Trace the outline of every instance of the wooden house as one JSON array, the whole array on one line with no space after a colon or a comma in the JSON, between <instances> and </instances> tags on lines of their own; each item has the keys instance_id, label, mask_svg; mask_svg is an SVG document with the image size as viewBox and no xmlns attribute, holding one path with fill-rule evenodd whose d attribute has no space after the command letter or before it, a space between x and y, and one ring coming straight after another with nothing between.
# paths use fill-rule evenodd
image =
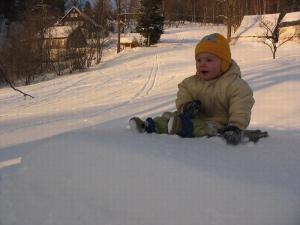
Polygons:
<instances>
[{"instance_id":1,"label":"wooden house","mask_svg":"<svg viewBox=\"0 0 300 225\"><path fill-rule=\"evenodd\" d=\"M262 21L266 21L269 25L269 27L272 31L274 29L278 21L279 15L281 14L277 13L274 13L276 14L255 15L245 15L239 27L235 32L232 37L232 40L252 40L256 41L260 38L264 37L266 34L266 28L262 27L261 24Z\"/></svg>"},{"instance_id":2,"label":"wooden house","mask_svg":"<svg viewBox=\"0 0 300 225\"><path fill-rule=\"evenodd\" d=\"M279 38L283 40L290 37L294 35L294 39L300 39L300 12L294 12L292 13L287 13L280 22L278 20L281 14L277 13L276 14L254 15L245 15L239 27L232 37L233 40L253 40L257 41L259 38L263 38L266 34L267 30L265 27L261 26L261 22L264 21L269 24L269 29L272 31L279 22L279 34L280 32Z\"/></svg>"},{"instance_id":3,"label":"wooden house","mask_svg":"<svg viewBox=\"0 0 300 225\"><path fill-rule=\"evenodd\" d=\"M49 27L46 31L44 35L44 47L49 50L50 58L50 59L55 60L61 59L61 55L66 55L69 50L73 50L80 51L86 48L87 46L87 41L80 27L74 28L70 26L52 26L54 27Z\"/></svg>"},{"instance_id":4,"label":"wooden house","mask_svg":"<svg viewBox=\"0 0 300 225\"><path fill-rule=\"evenodd\" d=\"M96 35L96 31L100 31L102 28L102 26L98 24L91 18L86 14L80 11L77 7L73 6L73 7L69 9L63 17L58 21L58 25L67 26L69 26L73 28L74 29L78 27L81 27L85 34L86 34L90 37L87 38L91 38Z\"/></svg>"}]
</instances>

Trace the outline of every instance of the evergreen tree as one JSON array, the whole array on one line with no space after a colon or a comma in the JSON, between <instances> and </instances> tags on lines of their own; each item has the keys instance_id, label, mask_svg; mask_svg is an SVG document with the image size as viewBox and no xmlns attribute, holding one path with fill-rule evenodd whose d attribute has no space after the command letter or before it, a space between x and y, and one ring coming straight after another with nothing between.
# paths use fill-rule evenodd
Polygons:
<instances>
[{"instance_id":1,"label":"evergreen tree","mask_svg":"<svg viewBox=\"0 0 300 225\"><path fill-rule=\"evenodd\" d=\"M64 0L44 0L44 3L48 5L50 10L53 11L55 11L58 15L59 16L63 16L64 14L65 9L64 4Z\"/></svg>"},{"instance_id":2,"label":"evergreen tree","mask_svg":"<svg viewBox=\"0 0 300 225\"><path fill-rule=\"evenodd\" d=\"M12 21L16 19L17 18L16 5L16 1L14 0L0 0L0 16L4 16L4 18L9 19L7 20ZM1 21L1 17L0 19Z\"/></svg>"},{"instance_id":3,"label":"evergreen tree","mask_svg":"<svg viewBox=\"0 0 300 225\"><path fill-rule=\"evenodd\" d=\"M141 3L141 8L140 15L138 19L137 31L144 37L147 39L148 46L152 44L154 44L158 42L163 31L164 19L162 9L162 0L142 0Z\"/></svg>"}]
</instances>

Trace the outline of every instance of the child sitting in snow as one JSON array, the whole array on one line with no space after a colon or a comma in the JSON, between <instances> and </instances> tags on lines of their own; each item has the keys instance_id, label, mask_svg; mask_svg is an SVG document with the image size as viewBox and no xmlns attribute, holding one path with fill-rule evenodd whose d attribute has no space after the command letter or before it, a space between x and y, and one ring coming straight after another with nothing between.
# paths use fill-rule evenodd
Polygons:
<instances>
[{"instance_id":1,"label":"child sitting in snow","mask_svg":"<svg viewBox=\"0 0 300 225\"><path fill-rule=\"evenodd\" d=\"M227 143L235 145L241 142L242 135L242 131L246 129L250 122L251 112L254 103L253 92L247 83L241 77L240 69L236 62L231 59L231 54L229 45L226 39L218 33L214 33L204 37L195 47L196 74L183 80L178 86L179 88L177 95L176 104L177 112L165 112L162 116L153 118L148 118L144 121L138 117L134 117L129 120L130 128L139 132L176 134L182 137L193 137L212 136L220 134L226 139Z\"/></svg>"}]
</instances>

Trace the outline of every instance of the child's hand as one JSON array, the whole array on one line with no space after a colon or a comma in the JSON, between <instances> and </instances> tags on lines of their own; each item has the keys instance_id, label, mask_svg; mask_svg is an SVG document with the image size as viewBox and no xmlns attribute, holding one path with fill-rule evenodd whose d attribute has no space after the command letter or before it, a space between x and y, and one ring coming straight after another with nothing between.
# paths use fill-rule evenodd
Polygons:
<instances>
[{"instance_id":1,"label":"child's hand","mask_svg":"<svg viewBox=\"0 0 300 225\"><path fill-rule=\"evenodd\" d=\"M218 131L220 132L225 139L227 143L227 144L236 145L240 143L242 138L242 134L241 130L237 127L233 126L228 126L224 128Z\"/></svg>"},{"instance_id":2,"label":"child's hand","mask_svg":"<svg viewBox=\"0 0 300 225\"><path fill-rule=\"evenodd\" d=\"M189 102L183 105L182 109L182 113L186 116L190 118L194 118L196 115L200 113L202 109L201 102L198 100L194 100L196 101Z\"/></svg>"}]
</instances>

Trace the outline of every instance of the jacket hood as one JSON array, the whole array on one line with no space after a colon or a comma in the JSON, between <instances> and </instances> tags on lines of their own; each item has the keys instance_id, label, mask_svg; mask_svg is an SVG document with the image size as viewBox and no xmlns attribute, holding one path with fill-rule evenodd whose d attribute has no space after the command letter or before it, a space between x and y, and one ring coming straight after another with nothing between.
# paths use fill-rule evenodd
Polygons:
<instances>
[{"instance_id":1,"label":"jacket hood","mask_svg":"<svg viewBox=\"0 0 300 225\"><path fill-rule=\"evenodd\" d=\"M228 70L221 75L221 77L224 76L222 77L231 76L237 76L241 78L241 73L240 68L237 63L233 60L232 61L231 65Z\"/></svg>"}]
</instances>

